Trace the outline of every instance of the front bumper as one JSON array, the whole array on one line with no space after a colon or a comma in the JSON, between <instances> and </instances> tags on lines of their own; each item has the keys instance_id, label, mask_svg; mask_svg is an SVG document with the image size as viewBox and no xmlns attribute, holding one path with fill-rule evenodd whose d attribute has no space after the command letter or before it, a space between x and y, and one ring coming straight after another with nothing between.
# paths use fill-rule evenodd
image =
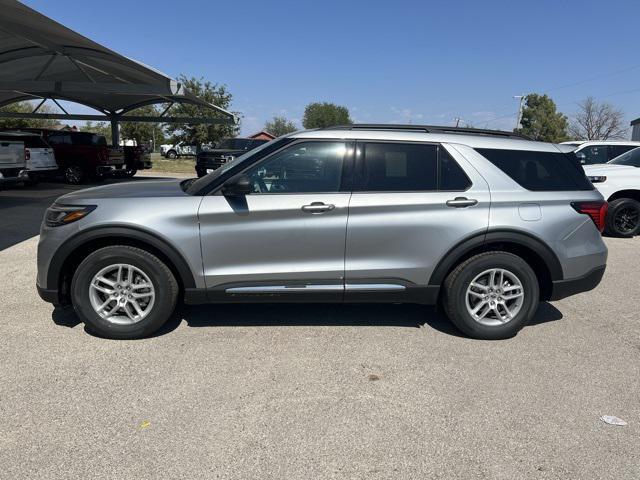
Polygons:
<instances>
[{"instance_id":1,"label":"front bumper","mask_svg":"<svg viewBox=\"0 0 640 480\"><path fill-rule=\"evenodd\" d=\"M593 269L583 276L571 279L554 281L552 283L552 290L550 300L558 300L580 293L592 290L598 286L604 274L607 265L603 265Z\"/></svg>"}]
</instances>

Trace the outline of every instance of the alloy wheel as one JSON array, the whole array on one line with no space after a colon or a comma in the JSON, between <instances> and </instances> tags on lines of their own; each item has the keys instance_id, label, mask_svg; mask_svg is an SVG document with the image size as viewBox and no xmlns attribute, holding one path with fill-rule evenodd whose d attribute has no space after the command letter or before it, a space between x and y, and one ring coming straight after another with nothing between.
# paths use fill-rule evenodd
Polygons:
<instances>
[{"instance_id":1,"label":"alloy wheel","mask_svg":"<svg viewBox=\"0 0 640 480\"><path fill-rule=\"evenodd\" d=\"M466 292L465 298L467 311L476 322L486 326L494 326L504 324L513 319L520 311L524 303L524 289L521 281L516 275L505 269L495 268L484 271L475 277L469 285Z\"/></svg>"},{"instance_id":2,"label":"alloy wheel","mask_svg":"<svg viewBox=\"0 0 640 480\"><path fill-rule=\"evenodd\" d=\"M98 315L109 322L121 325L129 325L143 320L152 310L155 300L155 290L153 284L147 274L137 267L127 264L113 264L102 269L94 275L89 288L89 297L91 305Z\"/></svg>"},{"instance_id":3,"label":"alloy wheel","mask_svg":"<svg viewBox=\"0 0 640 480\"><path fill-rule=\"evenodd\" d=\"M622 234L627 234L635 230L638 224L639 218L639 213L637 209L632 207L626 207L621 209L617 212L614 218L614 224L617 230Z\"/></svg>"}]
</instances>

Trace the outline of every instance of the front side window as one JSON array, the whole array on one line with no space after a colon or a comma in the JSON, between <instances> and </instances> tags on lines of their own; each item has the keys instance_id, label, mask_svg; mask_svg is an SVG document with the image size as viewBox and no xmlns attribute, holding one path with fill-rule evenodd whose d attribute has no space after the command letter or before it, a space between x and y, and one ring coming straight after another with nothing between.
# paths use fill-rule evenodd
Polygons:
<instances>
[{"instance_id":1,"label":"front side window","mask_svg":"<svg viewBox=\"0 0 640 480\"><path fill-rule=\"evenodd\" d=\"M633 166L634 167L640 167L640 148L636 148L629 151L615 158L609 162L611 164Z\"/></svg>"},{"instance_id":2,"label":"front side window","mask_svg":"<svg viewBox=\"0 0 640 480\"><path fill-rule=\"evenodd\" d=\"M293 145L277 153L245 172L253 185L253 193L260 194L295 193L336 192L340 191L343 167L346 158L350 150L344 142L306 142Z\"/></svg>"},{"instance_id":3,"label":"front side window","mask_svg":"<svg viewBox=\"0 0 640 480\"><path fill-rule=\"evenodd\" d=\"M635 148L635 146L631 145L610 145L609 148L609 159L613 159Z\"/></svg>"}]
</instances>

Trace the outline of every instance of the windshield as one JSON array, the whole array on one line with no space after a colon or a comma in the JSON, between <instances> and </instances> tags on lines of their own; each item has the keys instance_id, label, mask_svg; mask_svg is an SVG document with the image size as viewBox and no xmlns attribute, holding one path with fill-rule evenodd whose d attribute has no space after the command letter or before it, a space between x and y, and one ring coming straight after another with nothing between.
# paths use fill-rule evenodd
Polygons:
<instances>
[{"instance_id":1,"label":"windshield","mask_svg":"<svg viewBox=\"0 0 640 480\"><path fill-rule=\"evenodd\" d=\"M262 151L266 154L277 149L282 145L289 143L292 139L284 137L267 142L252 150L237 157L233 160L224 164L212 172L196 180L186 184L185 192L191 195L198 192L211 183L222 176L229 171L255 156L261 156Z\"/></svg>"},{"instance_id":2,"label":"windshield","mask_svg":"<svg viewBox=\"0 0 640 480\"><path fill-rule=\"evenodd\" d=\"M609 162L609 164L624 165L636 167L640 167L640 146L623 154L615 158Z\"/></svg>"}]
</instances>

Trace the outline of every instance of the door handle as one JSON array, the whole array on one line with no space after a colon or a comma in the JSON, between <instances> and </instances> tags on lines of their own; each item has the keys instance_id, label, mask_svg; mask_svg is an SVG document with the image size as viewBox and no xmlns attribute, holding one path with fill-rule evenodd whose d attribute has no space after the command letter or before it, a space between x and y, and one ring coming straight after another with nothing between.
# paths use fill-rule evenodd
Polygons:
<instances>
[{"instance_id":1,"label":"door handle","mask_svg":"<svg viewBox=\"0 0 640 480\"><path fill-rule=\"evenodd\" d=\"M452 200L448 200L446 203L447 206L457 208L461 208L473 206L479 202L475 199L469 199L465 197L456 197Z\"/></svg>"},{"instance_id":2,"label":"door handle","mask_svg":"<svg viewBox=\"0 0 640 480\"><path fill-rule=\"evenodd\" d=\"M302 211L309 213L316 214L322 213L333 210L336 206L332 204L326 204L322 202L312 202L311 204L302 206Z\"/></svg>"}]
</instances>

